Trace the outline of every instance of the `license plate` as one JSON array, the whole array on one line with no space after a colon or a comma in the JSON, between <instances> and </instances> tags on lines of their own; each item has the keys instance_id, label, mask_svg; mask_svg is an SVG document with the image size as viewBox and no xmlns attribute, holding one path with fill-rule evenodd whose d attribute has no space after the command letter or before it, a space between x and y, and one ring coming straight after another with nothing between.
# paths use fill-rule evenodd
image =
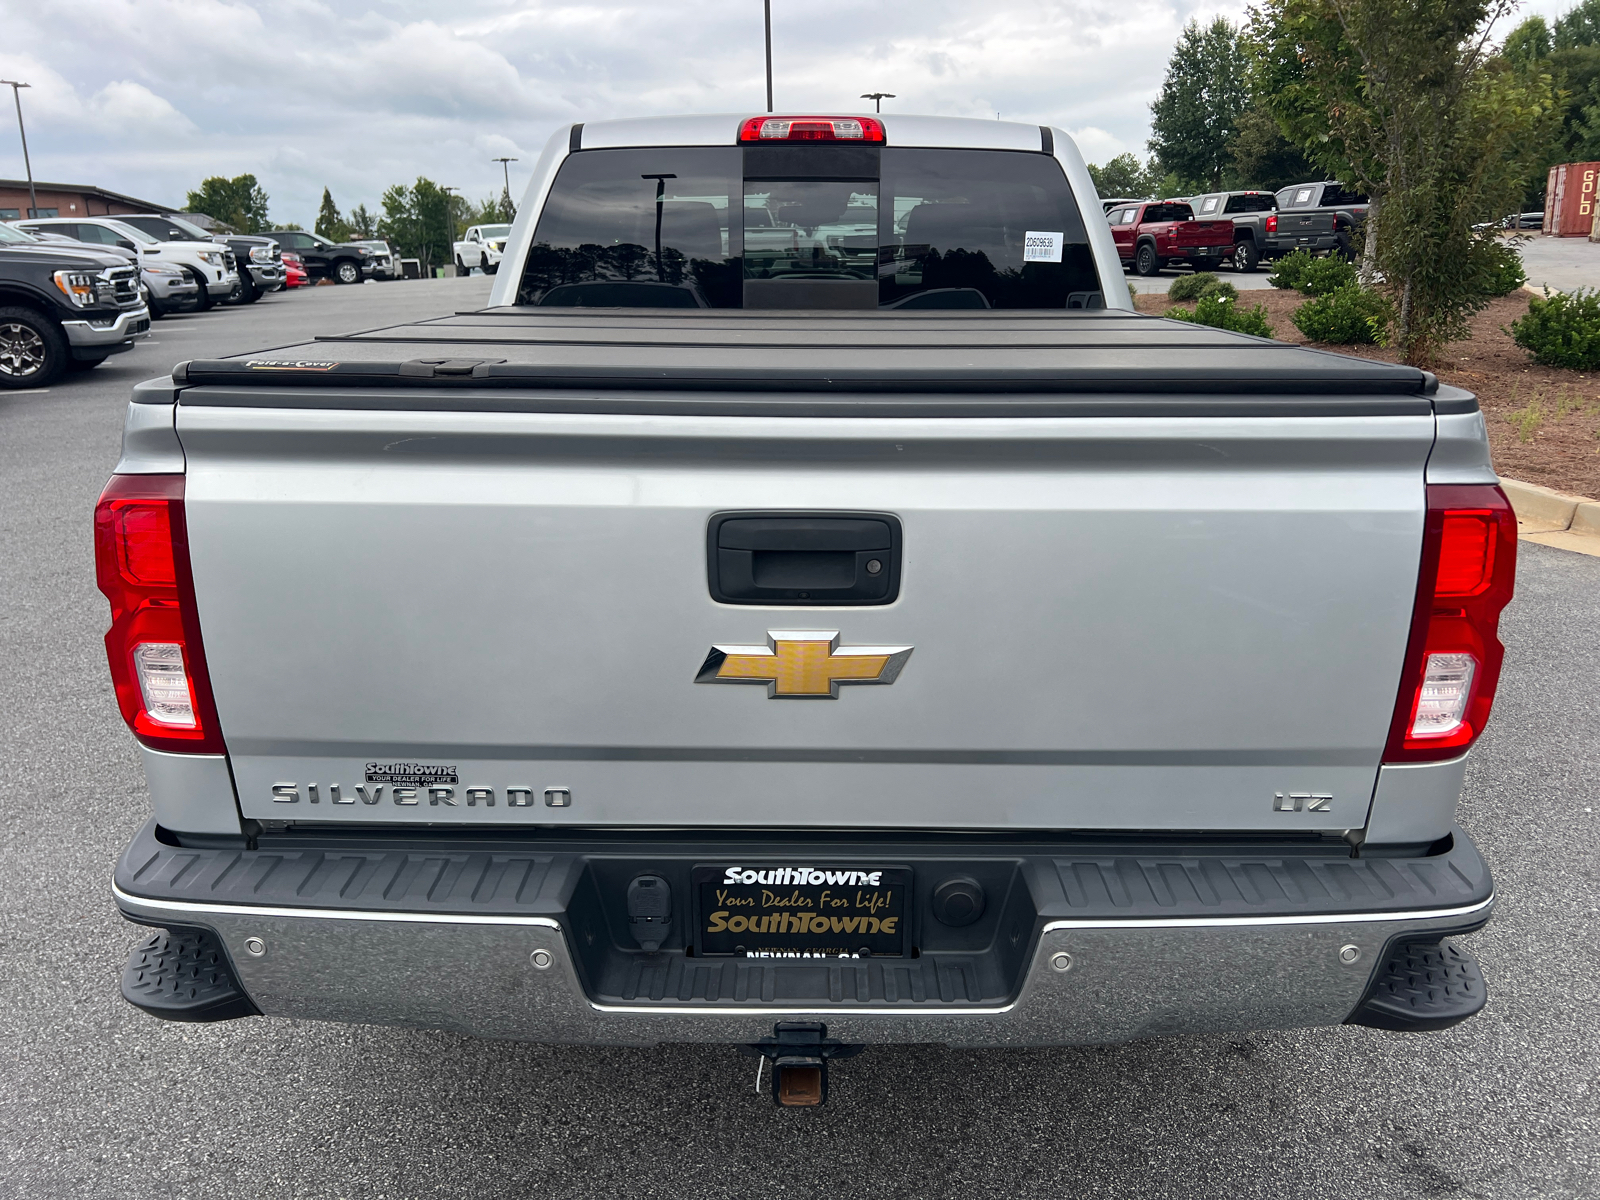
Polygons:
<instances>
[{"instance_id":1,"label":"license plate","mask_svg":"<svg viewBox=\"0 0 1600 1200\"><path fill-rule=\"evenodd\" d=\"M908 918L912 871L902 867L812 865L807 863L749 862L695 867L693 873L696 931L694 942L696 955L788 958L904 957L909 943Z\"/></svg>"}]
</instances>

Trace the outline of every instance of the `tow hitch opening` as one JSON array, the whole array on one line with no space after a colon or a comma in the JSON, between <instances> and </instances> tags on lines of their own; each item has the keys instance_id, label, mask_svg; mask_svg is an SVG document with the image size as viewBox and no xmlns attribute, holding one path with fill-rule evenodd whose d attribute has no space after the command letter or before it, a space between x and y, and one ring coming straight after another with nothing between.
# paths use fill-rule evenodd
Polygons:
<instances>
[{"instance_id":1,"label":"tow hitch opening","mask_svg":"<svg viewBox=\"0 0 1600 1200\"><path fill-rule=\"evenodd\" d=\"M775 1025L774 1035L758 1042L740 1045L740 1053L759 1058L756 1088L760 1092L767 1066L770 1061L770 1092L775 1105L786 1107L820 1107L828 1099L828 1063L830 1059L852 1057L865 1049L865 1045L844 1043L828 1038L825 1024L809 1022L780 1022Z\"/></svg>"}]
</instances>

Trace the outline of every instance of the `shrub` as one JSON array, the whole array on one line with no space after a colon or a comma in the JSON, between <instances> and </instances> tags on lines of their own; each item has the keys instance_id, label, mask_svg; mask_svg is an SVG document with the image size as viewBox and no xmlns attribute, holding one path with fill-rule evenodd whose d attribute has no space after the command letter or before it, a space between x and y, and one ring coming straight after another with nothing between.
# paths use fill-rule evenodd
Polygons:
<instances>
[{"instance_id":1,"label":"shrub","mask_svg":"<svg viewBox=\"0 0 1600 1200\"><path fill-rule=\"evenodd\" d=\"M1215 296L1235 301L1239 300L1239 293L1236 287L1230 282L1218 279L1210 283L1201 291L1199 298L1203 298Z\"/></svg>"},{"instance_id":2,"label":"shrub","mask_svg":"<svg viewBox=\"0 0 1600 1200\"><path fill-rule=\"evenodd\" d=\"M1296 250L1275 261L1273 271L1268 277L1268 283L1275 288L1286 289L1297 287L1300 279L1309 265L1316 261L1315 256L1306 250Z\"/></svg>"},{"instance_id":3,"label":"shrub","mask_svg":"<svg viewBox=\"0 0 1600 1200\"><path fill-rule=\"evenodd\" d=\"M1498 239L1485 246L1482 253L1487 262L1483 286L1484 293L1495 297L1507 295L1521 287L1528 281L1519 253L1512 244Z\"/></svg>"},{"instance_id":4,"label":"shrub","mask_svg":"<svg viewBox=\"0 0 1600 1200\"><path fill-rule=\"evenodd\" d=\"M1389 319L1389 303L1376 293L1364 290L1353 282L1305 302L1293 315L1292 319L1297 328L1312 341L1330 344L1381 344Z\"/></svg>"},{"instance_id":5,"label":"shrub","mask_svg":"<svg viewBox=\"0 0 1600 1200\"><path fill-rule=\"evenodd\" d=\"M1259 304L1249 311L1240 311L1232 298L1214 294L1200 297L1193 309L1175 308L1168 311L1167 316L1180 320L1269 338L1273 337L1273 330L1266 320L1264 307Z\"/></svg>"},{"instance_id":6,"label":"shrub","mask_svg":"<svg viewBox=\"0 0 1600 1200\"><path fill-rule=\"evenodd\" d=\"M1339 289L1356 284L1357 274L1355 266L1338 255L1330 255L1325 257L1313 258L1304 268L1295 284L1296 288L1304 294L1312 296L1326 296Z\"/></svg>"},{"instance_id":7,"label":"shrub","mask_svg":"<svg viewBox=\"0 0 1600 1200\"><path fill-rule=\"evenodd\" d=\"M1529 312L1513 323L1508 331L1516 342L1530 353L1535 361L1544 365L1581 370L1600 369L1600 289L1579 289L1573 292L1550 294L1547 288L1545 297L1530 297Z\"/></svg>"},{"instance_id":8,"label":"shrub","mask_svg":"<svg viewBox=\"0 0 1600 1200\"><path fill-rule=\"evenodd\" d=\"M1167 294L1172 301L1186 302L1197 300L1211 285L1221 283L1220 279L1212 272L1199 271L1182 277L1172 283Z\"/></svg>"}]
</instances>

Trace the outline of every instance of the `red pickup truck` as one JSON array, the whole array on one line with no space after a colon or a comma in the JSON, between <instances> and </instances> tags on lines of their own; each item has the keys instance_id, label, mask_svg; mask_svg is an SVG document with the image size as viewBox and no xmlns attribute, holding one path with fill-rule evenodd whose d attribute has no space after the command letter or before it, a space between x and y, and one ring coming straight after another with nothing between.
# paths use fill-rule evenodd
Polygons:
<instances>
[{"instance_id":1,"label":"red pickup truck","mask_svg":"<svg viewBox=\"0 0 1600 1200\"><path fill-rule=\"evenodd\" d=\"M1225 220L1197 221L1189 203L1174 201L1133 203L1112 209L1107 215L1119 256L1125 269L1131 265L1142 276L1156 275L1171 260L1189 261L1198 270L1213 269L1234 252L1234 223Z\"/></svg>"}]
</instances>

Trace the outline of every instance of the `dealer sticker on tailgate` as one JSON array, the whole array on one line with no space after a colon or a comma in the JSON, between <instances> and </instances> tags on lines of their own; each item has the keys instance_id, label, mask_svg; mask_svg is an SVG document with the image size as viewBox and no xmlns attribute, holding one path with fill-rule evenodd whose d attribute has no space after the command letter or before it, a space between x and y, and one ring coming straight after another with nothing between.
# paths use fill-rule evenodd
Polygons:
<instances>
[{"instance_id":1,"label":"dealer sticker on tailgate","mask_svg":"<svg viewBox=\"0 0 1600 1200\"><path fill-rule=\"evenodd\" d=\"M693 875L696 910L695 954L755 957L840 957L905 956L908 941L907 916L912 874L909 868L850 867L764 862L695 867Z\"/></svg>"}]
</instances>

